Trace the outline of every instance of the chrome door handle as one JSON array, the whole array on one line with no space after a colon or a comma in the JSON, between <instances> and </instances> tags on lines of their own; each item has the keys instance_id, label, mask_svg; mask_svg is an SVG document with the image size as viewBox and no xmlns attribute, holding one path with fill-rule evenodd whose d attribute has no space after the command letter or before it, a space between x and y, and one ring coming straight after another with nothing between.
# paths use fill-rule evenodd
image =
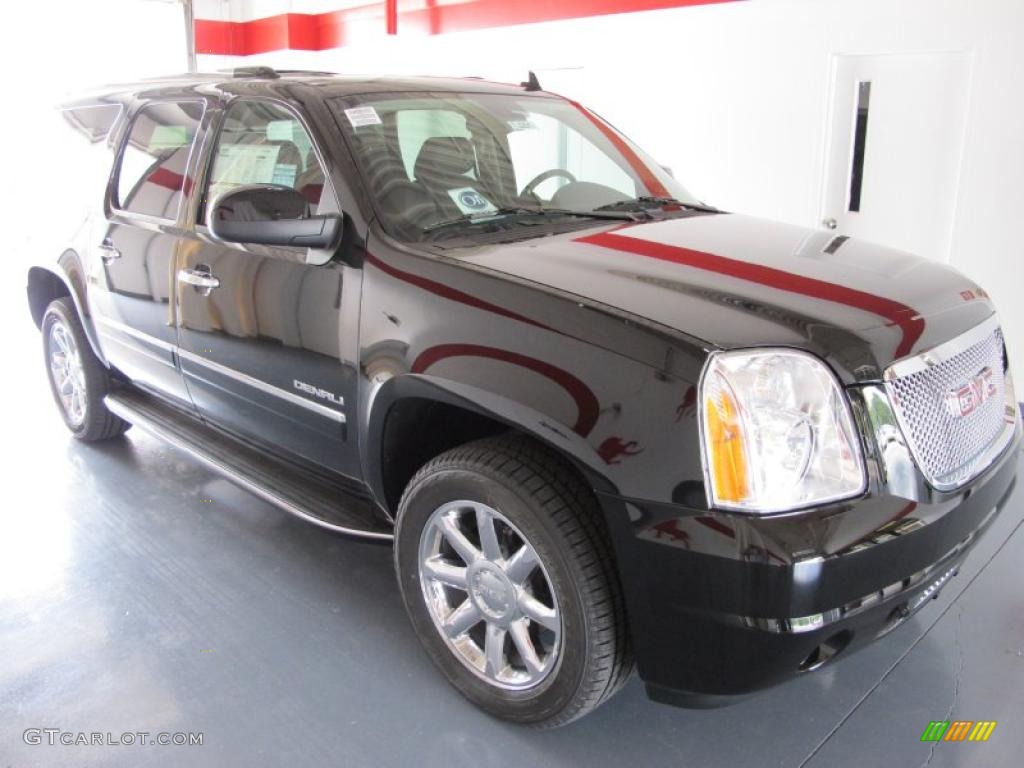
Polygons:
<instances>
[{"instance_id":1,"label":"chrome door handle","mask_svg":"<svg viewBox=\"0 0 1024 768\"><path fill-rule=\"evenodd\" d=\"M108 263L111 261L121 258L121 252L108 240L104 240L98 247L102 259Z\"/></svg>"},{"instance_id":2,"label":"chrome door handle","mask_svg":"<svg viewBox=\"0 0 1024 768\"><path fill-rule=\"evenodd\" d=\"M179 281L193 286L200 290L204 295L208 295L210 291L220 286L220 282L218 278L214 277L209 271L197 269L183 269L179 271L177 276Z\"/></svg>"}]
</instances>

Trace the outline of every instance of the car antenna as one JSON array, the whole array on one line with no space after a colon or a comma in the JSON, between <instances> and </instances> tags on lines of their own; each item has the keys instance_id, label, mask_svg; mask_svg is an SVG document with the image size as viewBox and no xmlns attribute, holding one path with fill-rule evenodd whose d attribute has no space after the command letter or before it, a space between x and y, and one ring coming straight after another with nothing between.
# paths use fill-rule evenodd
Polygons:
<instances>
[{"instance_id":1,"label":"car antenna","mask_svg":"<svg viewBox=\"0 0 1024 768\"><path fill-rule=\"evenodd\" d=\"M536 75L533 71L529 71L527 81L521 83L521 86L527 91L539 91L543 90Z\"/></svg>"}]
</instances>

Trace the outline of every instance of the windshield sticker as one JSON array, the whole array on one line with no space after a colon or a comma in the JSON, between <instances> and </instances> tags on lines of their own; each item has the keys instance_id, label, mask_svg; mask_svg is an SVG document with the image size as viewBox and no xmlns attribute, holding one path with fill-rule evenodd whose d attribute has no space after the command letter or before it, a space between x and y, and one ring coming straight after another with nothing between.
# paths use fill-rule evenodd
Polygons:
<instances>
[{"instance_id":1,"label":"windshield sticker","mask_svg":"<svg viewBox=\"0 0 1024 768\"><path fill-rule=\"evenodd\" d=\"M506 122L510 130L515 131L536 129L537 126L531 121L527 119L523 119L519 120L510 120Z\"/></svg>"},{"instance_id":2,"label":"windshield sticker","mask_svg":"<svg viewBox=\"0 0 1024 768\"><path fill-rule=\"evenodd\" d=\"M351 126L355 128L366 126L383 124L374 106L364 106L353 108L345 109L344 112Z\"/></svg>"},{"instance_id":3,"label":"windshield sticker","mask_svg":"<svg viewBox=\"0 0 1024 768\"><path fill-rule=\"evenodd\" d=\"M465 187L447 191L448 194L462 213L468 215L494 213L499 209L472 187Z\"/></svg>"}]
</instances>

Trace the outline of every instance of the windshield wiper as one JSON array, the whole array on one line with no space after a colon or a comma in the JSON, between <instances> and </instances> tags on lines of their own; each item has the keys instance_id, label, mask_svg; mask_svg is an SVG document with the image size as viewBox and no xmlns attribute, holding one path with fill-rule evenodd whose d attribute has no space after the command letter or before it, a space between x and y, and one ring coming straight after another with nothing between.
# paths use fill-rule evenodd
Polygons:
<instances>
[{"instance_id":1,"label":"windshield wiper","mask_svg":"<svg viewBox=\"0 0 1024 768\"><path fill-rule=\"evenodd\" d=\"M579 211L557 208L504 207L491 211L468 215L436 222L427 226L422 229L423 233L429 233L461 225L475 225L489 222L503 216L570 216L623 221L637 221L636 213L646 213L642 211L631 212L623 211Z\"/></svg>"},{"instance_id":2,"label":"windshield wiper","mask_svg":"<svg viewBox=\"0 0 1024 768\"><path fill-rule=\"evenodd\" d=\"M713 213L721 213L719 209L706 205L681 201L673 197L641 196L635 199L619 201L597 207L595 211L646 211L651 207L677 206L691 210Z\"/></svg>"}]
</instances>

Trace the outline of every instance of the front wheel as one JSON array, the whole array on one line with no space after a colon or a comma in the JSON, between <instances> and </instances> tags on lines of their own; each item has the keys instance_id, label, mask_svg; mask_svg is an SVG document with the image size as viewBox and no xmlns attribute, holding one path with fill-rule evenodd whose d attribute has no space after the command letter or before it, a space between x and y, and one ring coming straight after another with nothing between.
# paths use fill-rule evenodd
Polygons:
<instances>
[{"instance_id":1,"label":"front wheel","mask_svg":"<svg viewBox=\"0 0 1024 768\"><path fill-rule=\"evenodd\" d=\"M396 567L407 611L429 655L460 693L491 714L520 723L544 727L564 725L598 706L622 686L632 669L622 600L609 544L594 497L574 472L542 447L519 437L501 437L482 440L448 451L425 465L408 485L400 504L396 542Z\"/></svg>"},{"instance_id":2,"label":"front wheel","mask_svg":"<svg viewBox=\"0 0 1024 768\"><path fill-rule=\"evenodd\" d=\"M84 441L95 441L109 438L122 434L130 425L109 411L103 401L111 386L110 373L93 352L80 321L75 306L69 297L53 300L47 308L41 325L47 372L52 392L66 424L75 437Z\"/></svg>"}]
</instances>

